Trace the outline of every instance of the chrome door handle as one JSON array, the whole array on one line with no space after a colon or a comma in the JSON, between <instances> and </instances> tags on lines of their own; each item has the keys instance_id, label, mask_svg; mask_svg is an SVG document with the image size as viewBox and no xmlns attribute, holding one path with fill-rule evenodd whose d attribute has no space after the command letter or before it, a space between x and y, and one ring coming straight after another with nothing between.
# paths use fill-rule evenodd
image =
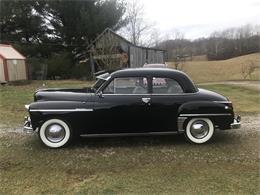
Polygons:
<instances>
[{"instance_id":1,"label":"chrome door handle","mask_svg":"<svg viewBox=\"0 0 260 195\"><path fill-rule=\"evenodd\" d=\"M146 104L150 103L151 98L142 98L142 102L146 103Z\"/></svg>"}]
</instances>

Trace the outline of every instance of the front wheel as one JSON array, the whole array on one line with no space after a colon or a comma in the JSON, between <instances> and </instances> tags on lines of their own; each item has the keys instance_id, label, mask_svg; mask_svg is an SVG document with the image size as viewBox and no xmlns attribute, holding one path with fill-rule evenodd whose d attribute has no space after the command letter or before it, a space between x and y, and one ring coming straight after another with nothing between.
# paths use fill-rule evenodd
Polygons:
<instances>
[{"instance_id":1,"label":"front wheel","mask_svg":"<svg viewBox=\"0 0 260 195\"><path fill-rule=\"evenodd\" d=\"M213 135L214 131L214 126L211 120L207 118L192 118L188 123L186 127L186 131L185 133L186 137L189 141L193 143L200 144L204 143L210 140Z\"/></svg>"},{"instance_id":2,"label":"front wheel","mask_svg":"<svg viewBox=\"0 0 260 195\"><path fill-rule=\"evenodd\" d=\"M39 131L39 136L41 141L47 146L51 148L58 148L62 147L66 145L70 142L72 137L72 133L70 128L63 120L57 119L49 119L43 123Z\"/></svg>"}]
</instances>

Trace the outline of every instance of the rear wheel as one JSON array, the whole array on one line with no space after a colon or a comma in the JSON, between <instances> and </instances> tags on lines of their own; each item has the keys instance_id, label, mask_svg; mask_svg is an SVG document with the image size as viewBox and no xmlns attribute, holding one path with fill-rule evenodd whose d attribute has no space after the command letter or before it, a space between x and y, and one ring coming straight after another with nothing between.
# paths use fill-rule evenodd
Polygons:
<instances>
[{"instance_id":1,"label":"rear wheel","mask_svg":"<svg viewBox=\"0 0 260 195\"><path fill-rule=\"evenodd\" d=\"M47 146L51 148L59 148L64 146L68 144L71 140L72 136L72 132L70 128L67 123L60 119L50 119L46 121L45 121L41 127L39 131L39 136L42 142Z\"/></svg>"},{"instance_id":2,"label":"rear wheel","mask_svg":"<svg viewBox=\"0 0 260 195\"><path fill-rule=\"evenodd\" d=\"M205 143L210 140L214 133L214 126L211 120L207 118L192 118L188 123L186 127L186 131L185 133L186 137L189 141L193 143L200 144Z\"/></svg>"}]
</instances>

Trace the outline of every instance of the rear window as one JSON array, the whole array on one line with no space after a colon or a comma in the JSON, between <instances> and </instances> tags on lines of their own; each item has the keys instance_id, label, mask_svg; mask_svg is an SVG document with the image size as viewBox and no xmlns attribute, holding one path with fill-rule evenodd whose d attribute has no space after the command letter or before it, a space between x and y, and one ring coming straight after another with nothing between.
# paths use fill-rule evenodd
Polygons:
<instances>
[{"instance_id":1,"label":"rear window","mask_svg":"<svg viewBox=\"0 0 260 195\"><path fill-rule=\"evenodd\" d=\"M167 78L153 77L152 81L153 91L154 94L179 94L184 93L183 89L179 83L175 80L170 78Z\"/></svg>"}]
</instances>

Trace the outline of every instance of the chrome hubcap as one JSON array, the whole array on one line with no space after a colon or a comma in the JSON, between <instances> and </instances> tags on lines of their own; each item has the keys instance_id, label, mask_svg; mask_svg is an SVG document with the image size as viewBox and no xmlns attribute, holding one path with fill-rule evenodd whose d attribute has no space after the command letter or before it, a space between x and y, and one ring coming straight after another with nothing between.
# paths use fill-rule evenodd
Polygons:
<instances>
[{"instance_id":1,"label":"chrome hubcap","mask_svg":"<svg viewBox=\"0 0 260 195\"><path fill-rule=\"evenodd\" d=\"M199 121L194 121L191 126L190 133L191 131L192 136L198 139L201 139L205 137L205 135L206 137L209 131L209 125L207 124L208 123L202 120L197 120Z\"/></svg>"},{"instance_id":2,"label":"chrome hubcap","mask_svg":"<svg viewBox=\"0 0 260 195\"><path fill-rule=\"evenodd\" d=\"M45 135L47 139L51 142L55 143L59 142L63 140L65 136L65 129L59 124L52 124L48 126L47 127L45 131Z\"/></svg>"}]
</instances>

